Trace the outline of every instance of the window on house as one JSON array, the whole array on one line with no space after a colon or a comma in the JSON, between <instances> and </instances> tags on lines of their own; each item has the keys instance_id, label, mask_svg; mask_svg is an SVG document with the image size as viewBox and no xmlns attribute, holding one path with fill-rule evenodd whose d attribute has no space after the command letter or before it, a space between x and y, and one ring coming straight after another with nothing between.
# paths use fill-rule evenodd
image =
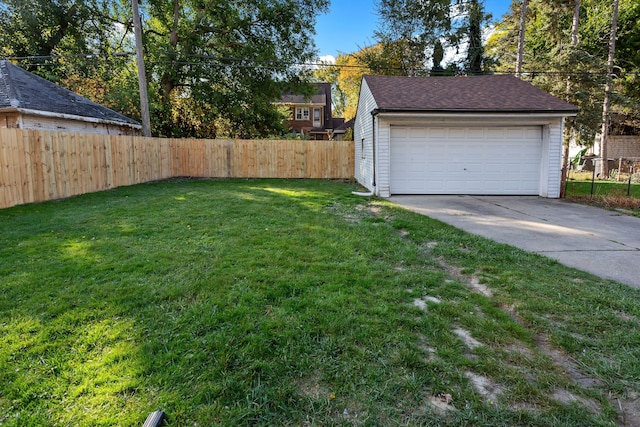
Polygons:
<instances>
[{"instance_id":1,"label":"window on house","mask_svg":"<svg viewBox=\"0 0 640 427\"><path fill-rule=\"evenodd\" d=\"M297 107L295 116L296 120L300 120L301 121L306 120L304 121L309 120L310 115L308 107Z\"/></svg>"},{"instance_id":2,"label":"window on house","mask_svg":"<svg viewBox=\"0 0 640 427\"><path fill-rule=\"evenodd\" d=\"M365 159L365 138L362 138L361 141L361 158L364 159Z\"/></svg>"}]
</instances>

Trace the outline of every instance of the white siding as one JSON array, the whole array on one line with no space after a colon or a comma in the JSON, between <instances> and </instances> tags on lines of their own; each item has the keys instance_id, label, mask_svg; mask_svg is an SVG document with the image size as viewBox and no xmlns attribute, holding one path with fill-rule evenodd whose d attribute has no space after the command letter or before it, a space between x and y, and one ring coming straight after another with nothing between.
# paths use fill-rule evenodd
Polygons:
<instances>
[{"instance_id":1,"label":"white siding","mask_svg":"<svg viewBox=\"0 0 640 427\"><path fill-rule=\"evenodd\" d=\"M39 116L27 114L22 114L21 119L20 128L27 129L49 130L60 131L86 133L120 135L137 135L141 132L128 126L118 126L114 124L102 123L96 123L79 120Z\"/></svg>"},{"instance_id":2,"label":"white siding","mask_svg":"<svg viewBox=\"0 0 640 427\"><path fill-rule=\"evenodd\" d=\"M373 142L374 131L373 126L373 121L371 112L378 107L365 80L363 79L360 92L358 106L354 126L355 168L355 179L362 185L369 190L377 193L374 187Z\"/></svg>"},{"instance_id":3,"label":"white siding","mask_svg":"<svg viewBox=\"0 0 640 427\"><path fill-rule=\"evenodd\" d=\"M378 162L378 190L377 195L384 197L390 197L390 174L391 160L390 156L391 152L390 147L391 132L390 123L386 118L378 117L378 135L377 144L378 150L377 154Z\"/></svg>"},{"instance_id":4,"label":"white siding","mask_svg":"<svg viewBox=\"0 0 640 427\"><path fill-rule=\"evenodd\" d=\"M543 127L543 143L542 168L540 196L548 198L556 198L560 197L562 158L562 145L564 126L564 118L559 118L551 121L548 125Z\"/></svg>"}]
</instances>

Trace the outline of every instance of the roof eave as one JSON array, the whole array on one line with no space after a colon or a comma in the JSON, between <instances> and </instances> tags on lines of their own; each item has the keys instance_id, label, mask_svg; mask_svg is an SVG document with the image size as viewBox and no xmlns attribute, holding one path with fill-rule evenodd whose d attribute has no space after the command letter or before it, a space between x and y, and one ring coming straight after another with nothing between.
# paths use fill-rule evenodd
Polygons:
<instances>
[{"instance_id":1,"label":"roof eave","mask_svg":"<svg viewBox=\"0 0 640 427\"><path fill-rule=\"evenodd\" d=\"M62 113L50 112L40 110L36 110L20 108L14 108L10 109L0 109L0 112L14 112L45 117L81 121L92 123L106 124L120 126L126 126L138 130L142 129L142 125L138 123L134 123L93 117L74 115Z\"/></svg>"},{"instance_id":2,"label":"roof eave","mask_svg":"<svg viewBox=\"0 0 640 427\"><path fill-rule=\"evenodd\" d=\"M292 102L276 101L276 102L271 103L275 105L294 106L315 107L323 107L327 105L325 103L303 102Z\"/></svg>"},{"instance_id":3,"label":"roof eave","mask_svg":"<svg viewBox=\"0 0 640 427\"><path fill-rule=\"evenodd\" d=\"M574 116L578 114L579 110L575 109L559 110L519 109L509 110L466 110L462 109L450 110L405 109L383 108L377 108L371 111L371 115L402 115L425 116L437 117L435 116L450 117L458 116L465 117L495 117L509 115L516 115L542 117L561 117Z\"/></svg>"}]
</instances>

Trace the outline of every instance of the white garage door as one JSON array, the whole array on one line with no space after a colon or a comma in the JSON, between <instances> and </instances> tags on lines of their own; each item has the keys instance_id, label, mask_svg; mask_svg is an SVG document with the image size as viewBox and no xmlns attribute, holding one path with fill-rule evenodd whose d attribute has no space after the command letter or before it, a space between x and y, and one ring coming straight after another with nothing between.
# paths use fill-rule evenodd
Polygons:
<instances>
[{"instance_id":1,"label":"white garage door","mask_svg":"<svg viewBox=\"0 0 640 427\"><path fill-rule=\"evenodd\" d=\"M542 147L542 132L540 126L493 127L403 127L391 126L391 148L390 183L392 194L483 194L506 195L539 195Z\"/></svg>"}]
</instances>

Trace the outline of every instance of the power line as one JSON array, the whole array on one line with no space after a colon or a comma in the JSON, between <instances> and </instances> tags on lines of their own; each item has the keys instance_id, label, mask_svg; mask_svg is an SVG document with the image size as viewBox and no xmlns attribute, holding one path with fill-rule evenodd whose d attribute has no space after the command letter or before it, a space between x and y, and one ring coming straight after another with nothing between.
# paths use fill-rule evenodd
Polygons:
<instances>
[{"instance_id":1,"label":"power line","mask_svg":"<svg viewBox=\"0 0 640 427\"><path fill-rule=\"evenodd\" d=\"M279 70L290 67L304 67L367 70L374 73L376 72L366 65L329 63L321 61L309 62L300 62L266 59L230 57L224 57L202 54L187 54L163 51L156 53L147 54L147 56L174 56L176 60L148 60L152 64L168 64L188 66L233 67L247 69ZM105 55L90 53L67 54L61 55L35 55L8 57L2 58L7 60L20 61L57 60L67 58L101 59L106 60L112 57L120 59L136 55L132 52L117 52L110 55ZM606 71L596 72L556 71L526 70L522 71L523 77L535 77L545 75L560 76L564 77L575 76L587 77L592 76L606 76ZM407 68L395 67L378 68L377 72L403 72L407 70L418 73L428 73L431 69L424 67L411 67ZM482 74L504 74L515 75L516 71L502 71L498 72L488 71ZM31 62L27 66L56 66L51 63ZM194 61L182 60L182 58L200 59L203 61ZM464 75L468 70L456 70ZM632 72L624 75L636 74Z\"/></svg>"}]
</instances>

